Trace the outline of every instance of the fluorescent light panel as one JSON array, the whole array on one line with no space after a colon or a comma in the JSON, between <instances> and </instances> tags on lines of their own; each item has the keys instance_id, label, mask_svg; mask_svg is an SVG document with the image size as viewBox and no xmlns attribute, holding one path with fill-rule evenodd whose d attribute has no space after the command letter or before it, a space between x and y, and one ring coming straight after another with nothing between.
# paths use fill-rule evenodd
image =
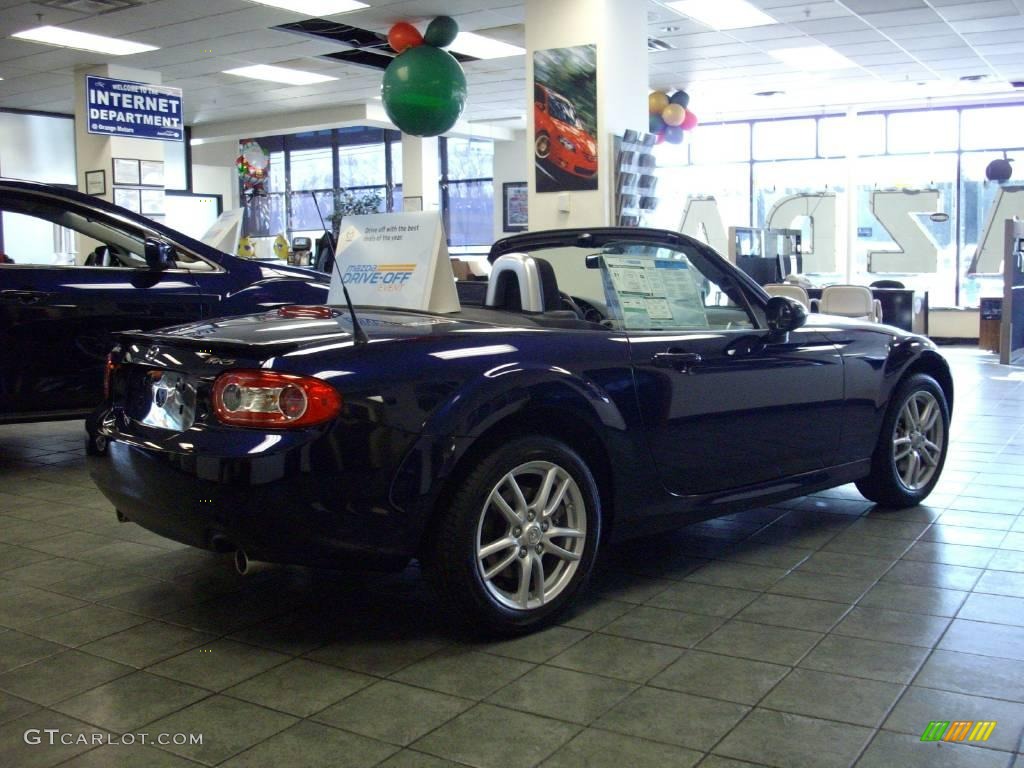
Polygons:
<instances>
[{"instance_id":1,"label":"fluorescent light panel","mask_svg":"<svg viewBox=\"0 0 1024 768\"><path fill-rule=\"evenodd\" d=\"M224 71L224 73L243 77L292 85L309 85L336 80L337 78L330 76L299 70L268 65L253 65Z\"/></svg>"},{"instance_id":2,"label":"fluorescent light panel","mask_svg":"<svg viewBox=\"0 0 1024 768\"><path fill-rule=\"evenodd\" d=\"M13 34L12 37L25 40L62 47L120 56L158 50L156 46L144 44L52 26L42 26Z\"/></svg>"},{"instance_id":3,"label":"fluorescent light panel","mask_svg":"<svg viewBox=\"0 0 1024 768\"><path fill-rule=\"evenodd\" d=\"M745 0L676 0L665 5L677 12L718 30L724 30L746 28L775 24L778 22L766 13Z\"/></svg>"},{"instance_id":4,"label":"fluorescent light panel","mask_svg":"<svg viewBox=\"0 0 1024 768\"><path fill-rule=\"evenodd\" d=\"M522 55L526 52L524 48L470 32L460 32L448 48L453 51L480 59L491 59Z\"/></svg>"},{"instance_id":5,"label":"fluorescent light panel","mask_svg":"<svg viewBox=\"0 0 1024 768\"><path fill-rule=\"evenodd\" d=\"M829 47L822 45L771 50L767 51L771 56L784 63L796 69L807 71L835 70L852 68L856 66L852 61Z\"/></svg>"},{"instance_id":6,"label":"fluorescent light panel","mask_svg":"<svg viewBox=\"0 0 1024 768\"><path fill-rule=\"evenodd\" d=\"M252 0L262 5L293 11L305 15L315 17L323 17L345 13L369 7L367 3L356 0Z\"/></svg>"}]
</instances>

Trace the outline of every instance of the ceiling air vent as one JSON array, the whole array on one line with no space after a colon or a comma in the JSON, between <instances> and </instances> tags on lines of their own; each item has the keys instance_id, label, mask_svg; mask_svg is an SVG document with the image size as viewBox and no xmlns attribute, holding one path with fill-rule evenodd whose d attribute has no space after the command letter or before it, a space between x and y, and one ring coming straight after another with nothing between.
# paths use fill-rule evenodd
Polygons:
<instances>
[{"instance_id":1,"label":"ceiling air vent","mask_svg":"<svg viewBox=\"0 0 1024 768\"><path fill-rule=\"evenodd\" d=\"M95 15L113 12L146 4L147 0L38 0L37 4L56 9L70 11L87 15Z\"/></svg>"},{"instance_id":2,"label":"ceiling air vent","mask_svg":"<svg viewBox=\"0 0 1024 768\"><path fill-rule=\"evenodd\" d=\"M647 41L647 46L648 52L655 52L671 50L675 49L675 46L661 39L657 38L649 37Z\"/></svg>"},{"instance_id":3,"label":"ceiling air vent","mask_svg":"<svg viewBox=\"0 0 1024 768\"><path fill-rule=\"evenodd\" d=\"M310 18L300 21L276 26L271 28L334 42L346 48L336 52L325 54L321 57L379 70L385 70L396 54L388 43L385 35L375 32L328 20L316 18ZM460 62L477 61L473 57L449 51Z\"/></svg>"}]
</instances>

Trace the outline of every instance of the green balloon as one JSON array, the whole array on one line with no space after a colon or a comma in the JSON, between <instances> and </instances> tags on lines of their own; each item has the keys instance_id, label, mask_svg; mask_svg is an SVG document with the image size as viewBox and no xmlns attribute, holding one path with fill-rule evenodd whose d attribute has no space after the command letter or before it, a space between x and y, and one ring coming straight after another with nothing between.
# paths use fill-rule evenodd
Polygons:
<instances>
[{"instance_id":1,"label":"green balloon","mask_svg":"<svg viewBox=\"0 0 1024 768\"><path fill-rule=\"evenodd\" d=\"M466 79L460 64L448 53L436 47L419 46L408 49L393 59L385 71L382 86L382 101L388 117L403 132L418 136L437 136L450 129L458 119L465 106L467 95Z\"/></svg>"},{"instance_id":2,"label":"green balloon","mask_svg":"<svg viewBox=\"0 0 1024 768\"><path fill-rule=\"evenodd\" d=\"M424 35L424 42L428 45L440 48L450 45L455 39L459 31L458 23L452 18L448 16L438 16L430 22Z\"/></svg>"}]
</instances>

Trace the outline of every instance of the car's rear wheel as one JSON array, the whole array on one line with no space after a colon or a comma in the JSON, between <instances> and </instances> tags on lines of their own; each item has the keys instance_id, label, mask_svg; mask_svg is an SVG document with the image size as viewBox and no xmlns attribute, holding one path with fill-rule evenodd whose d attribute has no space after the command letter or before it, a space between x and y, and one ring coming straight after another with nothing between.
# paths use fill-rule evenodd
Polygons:
<instances>
[{"instance_id":1,"label":"car's rear wheel","mask_svg":"<svg viewBox=\"0 0 1024 768\"><path fill-rule=\"evenodd\" d=\"M596 483L584 460L563 442L544 436L521 437L491 452L465 477L438 519L426 563L428 576L451 614L478 631L492 635L513 635L549 624L569 604L591 573L600 539L601 523L600 499Z\"/></svg>"},{"instance_id":2,"label":"car's rear wheel","mask_svg":"<svg viewBox=\"0 0 1024 768\"><path fill-rule=\"evenodd\" d=\"M925 374L915 374L902 382L895 393L885 417L878 443L872 458L871 475L857 482L858 490L868 499L887 507L899 508L917 505L930 494L940 477L948 449L949 411L945 395L936 380Z\"/></svg>"},{"instance_id":3,"label":"car's rear wheel","mask_svg":"<svg viewBox=\"0 0 1024 768\"><path fill-rule=\"evenodd\" d=\"M551 147L550 138L546 132L538 133L535 139L535 154L538 159L545 160L550 156Z\"/></svg>"}]
</instances>

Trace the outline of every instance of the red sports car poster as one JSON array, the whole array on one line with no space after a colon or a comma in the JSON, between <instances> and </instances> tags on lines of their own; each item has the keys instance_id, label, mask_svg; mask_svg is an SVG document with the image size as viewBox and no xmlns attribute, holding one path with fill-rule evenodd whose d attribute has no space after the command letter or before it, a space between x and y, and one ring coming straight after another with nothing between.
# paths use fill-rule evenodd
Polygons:
<instances>
[{"instance_id":1,"label":"red sports car poster","mask_svg":"<svg viewBox=\"0 0 1024 768\"><path fill-rule=\"evenodd\" d=\"M594 190L598 189L596 62L596 45L586 45L534 52L534 142L537 192L555 192L575 190Z\"/></svg>"}]
</instances>

